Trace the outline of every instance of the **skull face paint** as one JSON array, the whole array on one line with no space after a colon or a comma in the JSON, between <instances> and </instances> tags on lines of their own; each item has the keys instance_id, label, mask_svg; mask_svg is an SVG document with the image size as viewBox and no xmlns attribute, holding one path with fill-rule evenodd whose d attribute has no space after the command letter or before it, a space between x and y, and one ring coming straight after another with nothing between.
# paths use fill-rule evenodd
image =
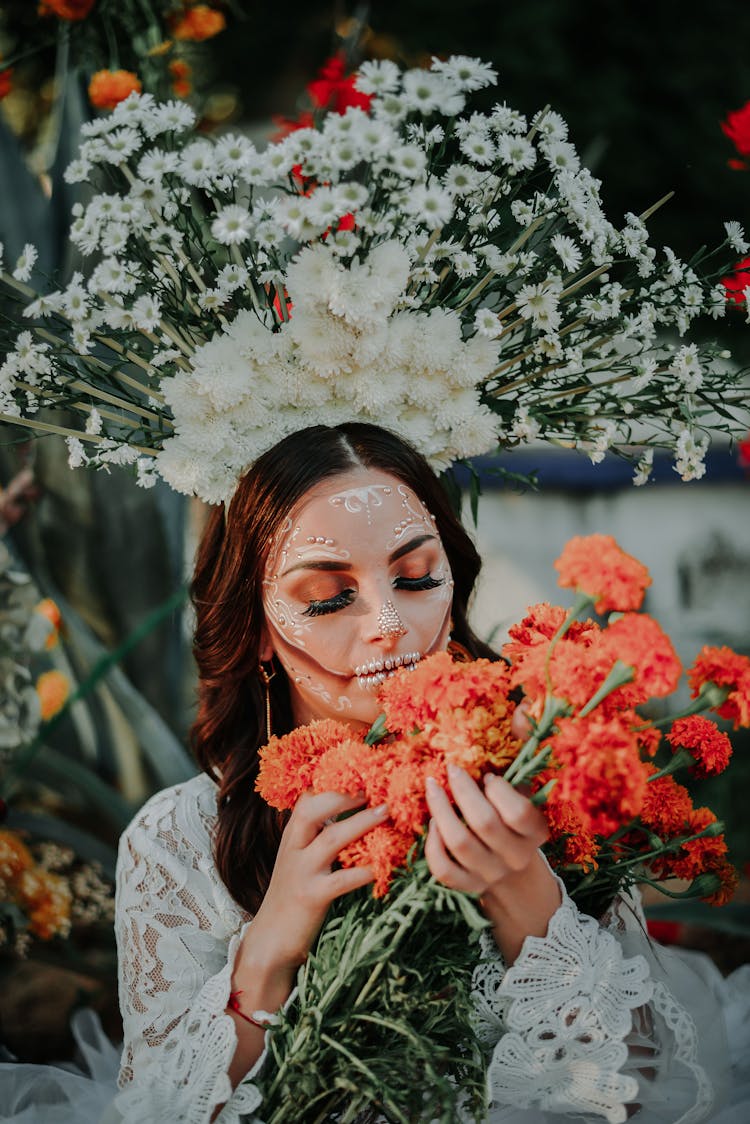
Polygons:
<instances>
[{"instance_id":1,"label":"skull face paint","mask_svg":"<svg viewBox=\"0 0 750 1124\"><path fill-rule=\"evenodd\" d=\"M375 692L380 682L400 666L413 666L422 658L448 645L453 583L448 561L432 517L411 488L383 471L357 468L314 486L285 523L270 551L264 579L264 607L268 638L289 679L295 723L300 724L322 717L334 717L356 725L370 725L380 711Z\"/></svg>"}]
</instances>

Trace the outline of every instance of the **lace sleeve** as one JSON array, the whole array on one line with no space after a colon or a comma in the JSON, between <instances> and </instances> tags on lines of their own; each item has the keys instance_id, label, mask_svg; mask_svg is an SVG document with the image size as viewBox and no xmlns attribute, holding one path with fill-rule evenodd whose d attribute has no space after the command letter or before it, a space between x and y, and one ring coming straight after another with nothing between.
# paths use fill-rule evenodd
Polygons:
<instances>
[{"instance_id":1,"label":"lace sleeve","mask_svg":"<svg viewBox=\"0 0 750 1124\"><path fill-rule=\"evenodd\" d=\"M207 1124L218 1104L226 1104L218 1119L223 1124L232 1124L252 1114L262 1099L251 1078L263 1059L233 1093L227 1071L237 1043L233 1020L226 1012L234 957L247 920L216 878L210 851L210 809L201 807L201 778L155 796L142 810L122 837L118 862L116 922L124 1044L116 1106L126 1121L178 1121L182 1124ZM192 786L189 799L184 792Z\"/></svg>"},{"instance_id":2,"label":"lace sleeve","mask_svg":"<svg viewBox=\"0 0 750 1124\"><path fill-rule=\"evenodd\" d=\"M639 901L621 897L600 924L579 912L561 886L564 900L552 918L545 938L527 937L515 965L507 969L490 934L482 934L483 957L473 976L476 1027L489 1052L488 1095L491 1104L586 1119L621 1124L635 1112L639 1124L695 1124L707 1120L714 1101L714 1091L701 1055L695 1022L689 1012L690 996L695 1000L697 983L693 973L677 987L684 964L671 962L672 955L649 942ZM717 1011L708 1001L703 1009Z\"/></svg>"}]
</instances>

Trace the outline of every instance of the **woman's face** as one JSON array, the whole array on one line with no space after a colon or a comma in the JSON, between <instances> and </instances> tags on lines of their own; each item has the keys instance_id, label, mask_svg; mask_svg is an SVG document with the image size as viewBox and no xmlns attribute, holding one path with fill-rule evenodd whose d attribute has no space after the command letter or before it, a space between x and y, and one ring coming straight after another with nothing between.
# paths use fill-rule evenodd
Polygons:
<instances>
[{"instance_id":1,"label":"woman's face","mask_svg":"<svg viewBox=\"0 0 750 1124\"><path fill-rule=\"evenodd\" d=\"M411 665L448 644L453 588L450 567L432 516L409 486L384 471L357 468L313 486L289 517L271 547L264 579L264 605L268 642L288 675L295 723L302 724L319 717L332 717L357 725L370 725L380 711L376 696L377 686L398 667Z\"/></svg>"}]
</instances>

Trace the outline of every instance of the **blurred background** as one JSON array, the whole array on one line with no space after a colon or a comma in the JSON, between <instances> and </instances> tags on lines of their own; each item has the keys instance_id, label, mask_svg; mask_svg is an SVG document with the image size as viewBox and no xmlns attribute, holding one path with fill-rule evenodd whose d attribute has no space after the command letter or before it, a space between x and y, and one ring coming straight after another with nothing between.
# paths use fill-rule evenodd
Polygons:
<instances>
[{"instance_id":1,"label":"blurred background","mask_svg":"<svg viewBox=\"0 0 750 1124\"><path fill-rule=\"evenodd\" d=\"M675 192L649 223L655 239L683 255L721 240L723 220L748 222L750 121L731 138L721 124L750 102L750 8L734 0L716 0L710 5L662 0L530 0L515 5L477 0L382 0L368 4L289 0L283 5L155 0L0 1L0 221L0 239L10 260L33 241L45 272L64 284L78 264L66 237L70 207L85 197L85 185L66 185L61 173L75 151L79 127L135 82L158 95L183 97L198 111L203 131L245 131L257 144L311 108L322 87L307 88L335 56L345 76L364 58L390 58L409 66L426 65L433 54L465 53L493 62L500 80L484 101L504 100L526 114L550 104L568 120L573 141L603 184L603 201L613 223ZM113 1039L118 1035L112 912L116 838L139 805L153 792L194 773L187 745L195 689L185 584L206 510L160 487L140 491L126 472L70 472L61 439L36 440L4 423L0 432L0 1046L27 1061L69 1056L69 1013L83 1003L99 1009ZM538 488L503 487L491 461L480 465L484 493L474 533L486 562L474 610L477 630L497 643L530 602L559 599L551 564L574 533L607 532L648 565L655 579L646 607L657 616L687 663L705 643L725 644L750 655L750 478L740 450L720 446L710 452L704 479L685 485L658 455L653 482L636 490L628 467L613 457L594 467L580 454L527 449L501 459L511 471L536 476ZM662 907L652 915L658 936L707 949L726 970L750 958L747 878L733 904L721 910L686 905ZM695 790L725 820L733 859L745 875L750 854L750 825L744 806L750 787L750 744L740 731L730 772ZM740 363L750 362L745 304L739 301L715 328ZM342 96L330 67L322 71L326 98Z\"/></svg>"}]
</instances>

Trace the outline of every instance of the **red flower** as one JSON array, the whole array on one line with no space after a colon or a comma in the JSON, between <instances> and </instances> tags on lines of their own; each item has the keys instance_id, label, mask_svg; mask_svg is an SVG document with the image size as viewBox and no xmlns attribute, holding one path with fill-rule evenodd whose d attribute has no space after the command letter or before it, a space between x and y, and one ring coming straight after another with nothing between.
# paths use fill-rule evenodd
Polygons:
<instances>
[{"instance_id":1,"label":"red flower","mask_svg":"<svg viewBox=\"0 0 750 1124\"><path fill-rule=\"evenodd\" d=\"M702 685L706 683L714 683L721 687L730 687L729 695L723 704L711 708L722 717L732 720L735 726L750 726L750 658L736 653L726 646L717 647L704 646L687 675L692 690L693 698L697 696Z\"/></svg>"},{"instance_id":2,"label":"red flower","mask_svg":"<svg viewBox=\"0 0 750 1124\"><path fill-rule=\"evenodd\" d=\"M671 775L666 775L647 782L639 817L641 823L658 836L667 839L684 833L685 826L694 809L689 791ZM657 772L656 767L648 763L645 767L648 776Z\"/></svg>"},{"instance_id":3,"label":"red flower","mask_svg":"<svg viewBox=\"0 0 750 1124\"><path fill-rule=\"evenodd\" d=\"M744 467L750 467L750 435L745 440L738 442L739 464ZM750 284L750 276L749 274L748 279Z\"/></svg>"},{"instance_id":4,"label":"red flower","mask_svg":"<svg viewBox=\"0 0 750 1124\"><path fill-rule=\"evenodd\" d=\"M133 72L122 70L112 71L104 69L96 72L91 78L88 89L89 100L94 107L98 109L112 110L132 93L140 93L143 85Z\"/></svg>"},{"instance_id":5,"label":"red flower","mask_svg":"<svg viewBox=\"0 0 750 1124\"><path fill-rule=\"evenodd\" d=\"M560 586L579 590L596 598L595 609L599 614L613 610L623 611L639 609L645 590L651 583L649 572L638 560L622 551L611 535L594 534L586 537L576 536L567 543L560 557L554 564L560 575L558 582Z\"/></svg>"},{"instance_id":6,"label":"red flower","mask_svg":"<svg viewBox=\"0 0 750 1124\"><path fill-rule=\"evenodd\" d=\"M682 844L672 866L673 873L678 877L691 880L703 873L722 868L726 862L727 846L723 833L702 835L695 839L689 840ZM707 828L711 828L718 822L715 815L707 806L692 810L684 830L684 834L696 834Z\"/></svg>"},{"instance_id":7,"label":"red flower","mask_svg":"<svg viewBox=\"0 0 750 1124\"><path fill-rule=\"evenodd\" d=\"M684 926L680 922L665 920L661 920L647 919L647 928L649 936L663 945L671 945L680 944L684 931Z\"/></svg>"},{"instance_id":8,"label":"red flower","mask_svg":"<svg viewBox=\"0 0 750 1124\"><path fill-rule=\"evenodd\" d=\"M722 278L721 283L725 288L727 301L741 307L745 302L745 291L750 285L750 257L747 257L738 262L733 273Z\"/></svg>"},{"instance_id":9,"label":"red flower","mask_svg":"<svg viewBox=\"0 0 750 1124\"><path fill-rule=\"evenodd\" d=\"M681 747L691 752L697 762L690 772L701 778L721 773L727 766L732 753L732 747L728 736L717 728L714 722L703 716L693 715L675 721L666 737L675 750Z\"/></svg>"},{"instance_id":10,"label":"red flower","mask_svg":"<svg viewBox=\"0 0 750 1124\"><path fill-rule=\"evenodd\" d=\"M637 738L619 719L605 719L595 712L585 720L565 718L558 721L559 732L550 739L554 764L561 766L554 792L559 788L558 799L570 801L577 809L585 829L596 835L608 835L640 813L646 791L647 767L640 761Z\"/></svg>"},{"instance_id":11,"label":"red flower","mask_svg":"<svg viewBox=\"0 0 750 1124\"><path fill-rule=\"evenodd\" d=\"M6 97L10 92L12 88L12 82L13 68L5 68L0 70L0 100Z\"/></svg>"},{"instance_id":12,"label":"red flower","mask_svg":"<svg viewBox=\"0 0 750 1124\"><path fill-rule=\"evenodd\" d=\"M343 115L348 107L358 107L368 112L373 97L362 93L355 88L356 74L345 75L346 65L343 55L335 55L326 60L320 69L316 78L307 85L307 92L315 107Z\"/></svg>"},{"instance_id":13,"label":"red flower","mask_svg":"<svg viewBox=\"0 0 750 1124\"><path fill-rule=\"evenodd\" d=\"M730 112L721 124L722 130L731 141L740 156L750 156L750 100L740 109Z\"/></svg>"},{"instance_id":14,"label":"red flower","mask_svg":"<svg viewBox=\"0 0 750 1124\"><path fill-rule=\"evenodd\" d=\"M39 16L57 15L61 19L69 21L79 21L85 19L93 7L96 0L40 0L39 7Z\"/></svg>"}]
</instances>

